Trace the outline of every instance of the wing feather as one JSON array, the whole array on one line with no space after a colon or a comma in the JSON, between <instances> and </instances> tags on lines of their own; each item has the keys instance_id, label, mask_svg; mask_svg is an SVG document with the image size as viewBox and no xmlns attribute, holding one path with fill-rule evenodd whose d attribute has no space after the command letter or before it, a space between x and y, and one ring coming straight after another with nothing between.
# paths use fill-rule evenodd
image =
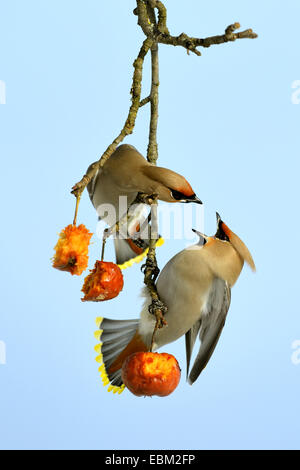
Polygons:
<instances>
[{"instance_id":1,"label":"wing feather","mask_svg":"<svg viewBox=\"0 0 300 470\"><path fill-rule=\"evenodd\" d=\"M200 329L201 325L201 320L200 318L186 334L185 337L186 352L187 370L187 379L188 377L189 371L191 358L194 345Z\"/></svg>"},{"instance_id":2,"label":"wing feather","mask_svg":"<svg viewBox=\"0 0 300 470\"><path fill-rule=\"evenodd\" d=\"M208 300L205 312L201 315L201 320L197 322L187 334L186 339L186 344L188 348L187 357L187 363L189 368L190 359L195 340L195 332L200 330L199 335L201 345L191 371L188 378L188 382L192 384L196 381L198 377L207 364L216 346L224 326L229 308L231 299L231 290L227 283L223 279L216 278L213 283Z\"/></svg>"}]
</instances>

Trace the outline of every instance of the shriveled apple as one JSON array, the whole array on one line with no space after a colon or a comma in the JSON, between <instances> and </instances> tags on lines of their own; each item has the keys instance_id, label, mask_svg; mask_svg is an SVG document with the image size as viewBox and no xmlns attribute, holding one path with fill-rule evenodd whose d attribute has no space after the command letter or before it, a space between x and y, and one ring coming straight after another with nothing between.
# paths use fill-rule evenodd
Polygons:
<instances>
[{"instance_id":1,"label":"shriveled apple","mask_svg":"<svg viewBox=\"0 0 300 470\"><path fill-rule=\"evenodd\" d=\"M115 298L123 288L124 282L122 273L119 267L115 264L111 262L96 261L94 269L91 272L85 279L82 291L85 295L82 301L94 301L96 302L108 300Z\"/></svg>"}]
</instances>

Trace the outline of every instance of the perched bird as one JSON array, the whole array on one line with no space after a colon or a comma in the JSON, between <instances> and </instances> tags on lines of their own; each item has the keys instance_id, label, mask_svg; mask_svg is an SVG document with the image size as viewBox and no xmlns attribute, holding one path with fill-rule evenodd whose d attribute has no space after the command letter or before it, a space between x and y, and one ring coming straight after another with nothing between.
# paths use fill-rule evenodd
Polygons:
<instances>
[{"instance_id":1,"label":"perched bird","mask_svg":"<svg viewBox=\"0 0 300 470\"><path fill-rule=\"evenodd\" d=\"M193 202L202 204L190 185L184 177L168 169L151 165L132 145L120 145L100 170L95 175L87 187L91 201L96 209L100 218L111 227L124 216L139 192L149 195L157 195L158 199L167 202ZM143 216L145 205L141 204L136 208L131 225L123 238L115 238L116 261L120 266L137 257L140 261L142 253L148 248L149 232L146 228L144 237L137 237L143 222L148 226L149 221Z\"/></svg>"},{"instance_id":2,"label":"perched bird","mask_svg":"<svg viewBox=\"0 0 300 470\"><path fill-rule=\"evenodd\" d=\"M165 318L167 325L157 331L155 336L154 351L184 335L186 340L187 376L190 385L195 381L209 360L216 346L225 322L231 299L231 288L237 280L246 261L254 272L255 265L249 250L238 236L230 230L217 213L217 231L215 236L208 236L196 231L199 237L199 243L178 253L166 264L157 281L157 288L160 298L168 309ZM155 324L154 316L149 313L148 308L151 303L151 298L145 290L146 299L139 320L112 320L105 318L98 319L102 346L96 346L96 350L100 353L98 361L103 363L100 369L104 384L111 384L109 390L116 392L121 392L123 388L121 376L122 362L131 354L138 351L148 351L150 347ZM198 333L200 341L200 348L190 373L189 371L192 352Z\"/></svg>"}]
</instances>

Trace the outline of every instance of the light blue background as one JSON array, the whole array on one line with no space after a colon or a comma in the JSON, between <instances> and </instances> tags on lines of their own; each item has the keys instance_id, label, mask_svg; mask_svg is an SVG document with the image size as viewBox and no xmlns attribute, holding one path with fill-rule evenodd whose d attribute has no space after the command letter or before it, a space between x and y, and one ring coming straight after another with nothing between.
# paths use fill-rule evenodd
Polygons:
<instances>
[{"instance_id":1,"label":"light blue background","mask_svg":"<svg viewBox=\"0 0 300 470\"><path fill-rule=\"evenodd\" d=\"M253 27L260 39L239 41L202 50L202 57L188 56L183 49L161 46L161 84L159 134L160 163L186 175L205 204L205 231L210 234L215 232L215 210L219 211L227 223L249 245L257 265L256 276L246 267L233 290L233 298L226 326L214 355L204 372L192 388L185 381L185 356L183 339L164 349L176 355L183 369L182 381L176 392L168 398L138 399L126 391L120 397L110 394L102 387L94 358L94 320L98 315L116 318L138 317L141 301L139 293L143 278L138 266L125 271L125 290L116 300L103 304L84 304L80 302L82 279L52 269L50 261L59 231L73 220L74 199L69 189L82 175L89 163L97 159L121 129L128 110L133 62L143 37L132 14L136 2L119 0L113 4L92 0L28 0L1 0L0 55L0 79L7 83L7 104L0 107L1 197L1 303L0 340L5 341L7 349L7 365L0 365L0 447L8 449L134 449L299 448L300 423L299 410L300 367L292 364L292 342L300 338L298 295L299 291L299 131L300 107L292 104L292 82L300 78L299 16L300 4L295 0L245 0L185 1L165 1L169 11L169 26L173 34L187 33L202 37L222 33L227 25L239 20L243 29ZM126 140L146 153L149 109L143 108L140 113L134 135ZM79 220L92 230L96 228L95 213L85 193L80 208ZM158 252L160 266L186 245L185 240L168 241ZM90 267L99 254L100 245L96 240L91 249ZM150 63L146 60L144 96L148 93ZM110 241L108 258L113 255Z\"/></svg>"}]
</instances>

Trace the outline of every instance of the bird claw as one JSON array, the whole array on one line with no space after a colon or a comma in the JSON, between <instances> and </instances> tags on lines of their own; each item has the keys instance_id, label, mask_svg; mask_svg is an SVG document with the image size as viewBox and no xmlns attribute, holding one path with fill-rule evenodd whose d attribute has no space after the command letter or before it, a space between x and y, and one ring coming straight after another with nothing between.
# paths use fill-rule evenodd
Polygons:
<instances>
[{"instance_id":1,"label":"bird claw","mask_svg":"<svg viewBox=\"0 0 300 470\"><path fill-rule=\"evenodd\" d=\"M146 262L146 263L141 266L141 270L143 273L144 275L147 270L151 271L151 278L152 282L155 282L160 272L160 270L157 265L155 260L150 259L152 258L148 258Z\"/></svg>"},{"instance_id":2,"label":"bird claw","mask_svg":"<svg viewBox=\"0 0 300 470\"><path fill-rule=\"evenodd\" d=\"M167 311L167 307L159 300L153 300L151 305L149 305L148 309L150 314L154 316L156 319L156 326L155 324L154 335L157 330L162 328L167 325L167 321L165 320L164 315Z\"/></svg>"},{"instance_id":3,"label":"bird claw","mask_svg":"<svg viewBox=\"0 0 300 470\"><path fill-rule=\"evenodd\" d=\"M158 194L154 194L148 195L150 194L139 193L138 197L140 202L148 205L152 205L156 200L158 196Z\"/></svg>"},{"instance_id":4,"label":"bird claw","mask_svg":"<svg viewBox=\"0 0 300 470\"><path fill-rule=\"evenodd\" d=\"M159 310L160 313L159 316L163 322L163 324L166 324L166 322L163 317L167 312L168 309L167 308L163 303L162 301L158 300L152 300L152 302L149 306L148 309L149 313L155 316L157 316Z\"/></svg>"}]
</instances>

